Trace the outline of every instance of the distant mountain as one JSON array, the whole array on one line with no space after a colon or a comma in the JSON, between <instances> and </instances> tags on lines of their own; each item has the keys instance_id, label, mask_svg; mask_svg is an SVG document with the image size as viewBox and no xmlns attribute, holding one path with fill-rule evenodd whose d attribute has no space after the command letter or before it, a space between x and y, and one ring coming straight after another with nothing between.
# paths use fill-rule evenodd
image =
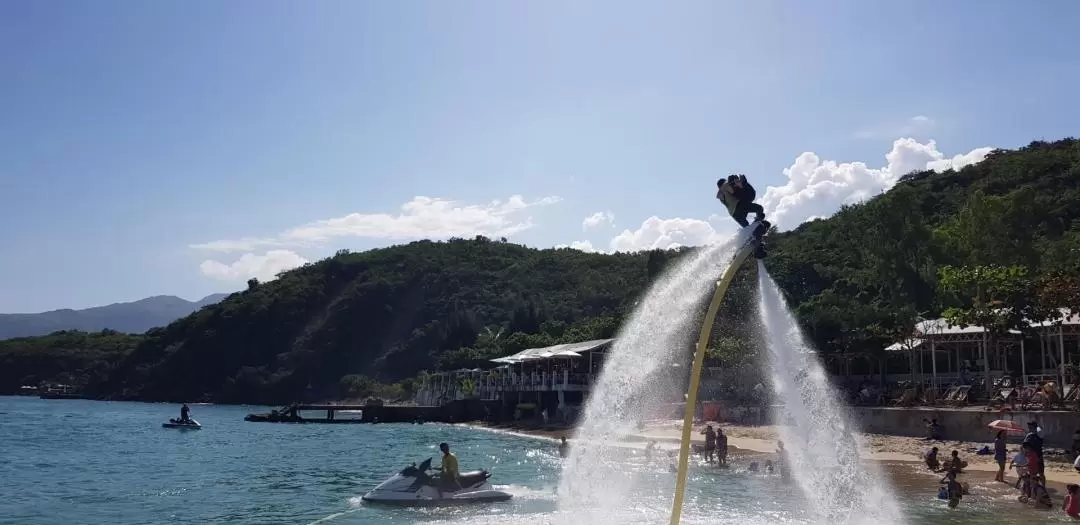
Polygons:
<instances>
[{"instance_id":1,"label":"distant mountain","mask_svg":"<svg viewBox=\"0 0 1080 525\"><path fill-rule=\"evenodd\" d=\"M132 302L114 304L78 310L64 309L32 314L0 314L0 340L9 338L46 335L61 330L97 331L107 329L130 333L142 333L154 327L164 326L205 306L217 303L230 294L213 294L194 302L173 296L155 296Z\"/></svg>"}]
</instances>

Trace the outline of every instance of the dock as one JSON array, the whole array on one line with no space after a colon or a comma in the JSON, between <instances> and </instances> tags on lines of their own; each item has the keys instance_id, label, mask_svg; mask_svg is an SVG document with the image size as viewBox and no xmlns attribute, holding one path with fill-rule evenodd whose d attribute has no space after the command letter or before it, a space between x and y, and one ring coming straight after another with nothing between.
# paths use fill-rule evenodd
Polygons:
<instances>
[{"instance_id":1,"label":"dock","mask_svg":"<svg viewBox=\"0 0 1080 525\"><path fill-rule=\"evenodd\" d=\"M36 389L40 399L87 399L87 396L79 392L73 387L69 385L59 384L48 384Z\"/></svg>"},{"instance_id":2,"label":"dock","mask_svg":"<svg viewBox=\"0 0 1080 525\"><path fill-rule=\"evenodd\" d=\"M488 414L486 402L475 400L464 400L468 402L457 401L441 406L318 403L320 404L294 403L268 413L252 413L244 417L245 421L254 422L295 423L349 424L370 423L416 423L435 422L450 423L470 421L482 419Z\"/></svg>"}]
</instances>

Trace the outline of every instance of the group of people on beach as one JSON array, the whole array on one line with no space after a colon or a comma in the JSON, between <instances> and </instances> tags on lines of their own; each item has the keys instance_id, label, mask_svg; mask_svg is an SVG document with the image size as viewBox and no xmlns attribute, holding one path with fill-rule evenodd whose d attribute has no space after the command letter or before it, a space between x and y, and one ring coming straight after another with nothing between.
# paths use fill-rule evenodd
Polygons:
<instances>
[{"instance_id":1,"label":"group of people on beach","mask_svg":"<svg viewBox=\"0 0 1080 525\"><path fill-rule=\"evenodd\" d=\"M998 466L994 481L1005 483L1005 471L1014 469L1017 477L1013 487L1019 492L1018 500L1042 509L1050 509L1054 505L1046 486L1045 465L1043 447L1043 441L1037 421L1031 421L1018 452L1009 459L1005 430L999 431L995 437L993 447L994 459ZM923 456L927 467L935 472L945 472L938 498L948 500L949 507L956 507L964 495L968 494L968 484L957 479L967 466L967 462L960 459L958 450L953 450L949 459L941 462L938 457L939 449L935 445ZM1064 512L1074 518L1080 519L1080 485L1068 484L1063 508Z\"/></svg>"}]
</instances>

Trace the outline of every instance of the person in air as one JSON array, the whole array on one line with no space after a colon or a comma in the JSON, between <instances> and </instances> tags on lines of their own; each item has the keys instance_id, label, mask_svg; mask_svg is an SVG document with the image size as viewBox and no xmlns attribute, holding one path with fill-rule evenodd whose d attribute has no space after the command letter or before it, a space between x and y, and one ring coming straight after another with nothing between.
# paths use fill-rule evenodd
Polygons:
<instances>
[{"instance_id":1,"label":"person in air","mask_svg":"<svg viewBox=\"0 0 1080 525\"><path fill-rule=\"evenodd\" d=\"M180 423L190 423L191 420L189 415L190 411L189 407L185 404L183 404L180 411Z\"/></svg>"},{"instance_id":2,"label":"person in air","mask_svg":"<svg viewBox=\"0 0 1080 525\"><path fill-rule=\"evenodd\" d=\"M450 452L449 445L444 442L439 445L439 450L443 453L441 466L439 469L441 472L438 488L441 499L443 489L454 491L462 489L459 482L459 472L458 460L454 454Z\"/></svg>"},{"instance_id":3,"label":"person in air","mask_svg":"<svg viewBox=\"0 0 1080 525\"><path fill-rule=\"evenodd\" d=\"M725 179L721 179L717 181L718 188L717 197L724 204L732 218L743 227L750 226L746 216L751 212L755 213L757 221L764 220L765 214L761 205L753 202L756 198L756 191L743 174L734 174Z\"/></svg>"}]
</instances>

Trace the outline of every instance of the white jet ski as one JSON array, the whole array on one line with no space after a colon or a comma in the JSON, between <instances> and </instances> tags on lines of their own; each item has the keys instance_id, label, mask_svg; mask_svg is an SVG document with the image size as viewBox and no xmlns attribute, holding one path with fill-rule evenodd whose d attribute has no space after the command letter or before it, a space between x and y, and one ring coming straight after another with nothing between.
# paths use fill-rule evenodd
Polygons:
<instances>
[{"instance_id":1,"label":"white jet ski","mask_svg":"<svg viewBox=\"0 0 1080 525\"><path fill-rule=\"evenodd\" d=\"M188 429L192 430L197 429L201 429L201 425L196 420L192 419L187 422L183 422L177 419L171 419L167 422L162 424L163 428L169 428Z\"/></svg>"},{"instance_id":2,"label":"white jet ski","mask_svg":"<svg viewBox=\"0 0 1080 525\"><path fill-rule=\"evenodd\" d=\"M418 467L414 464L407 467L362 496L363 501L382 504L410 506L431 506L465 504L508 501L513 496L506 492L495 489L487 482L491 475L485 471L464 472L459 475L459 482L462 488L458 490L442 490L441 497L438 489L439 475L430 475L426 472L431 468L431 457Z\"/></svg>"}]
</instances>

